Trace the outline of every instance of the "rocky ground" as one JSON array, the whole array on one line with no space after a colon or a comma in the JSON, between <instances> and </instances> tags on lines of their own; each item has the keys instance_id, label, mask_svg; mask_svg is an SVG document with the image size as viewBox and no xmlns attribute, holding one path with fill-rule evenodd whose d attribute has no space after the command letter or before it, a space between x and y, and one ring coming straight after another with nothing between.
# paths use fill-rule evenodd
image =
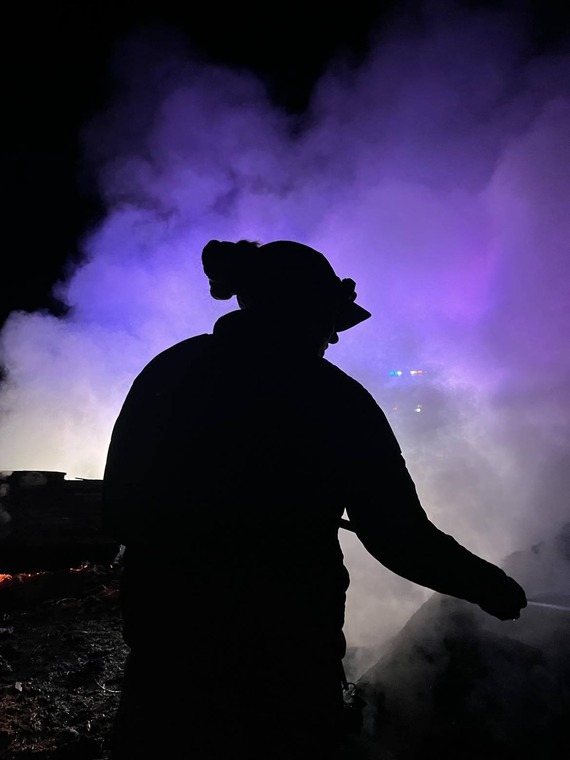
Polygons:
<instances>
[{"instance_id":1,"label":"rocky ground","mask_svg":"<svg viewBox=\"0 0 570 760\"><path fill-rule=\"evenodd\" d=\"M6 760L105 760L108 756L108 738L111 720L118 703L122 669L126 650L122 642L118 590L118 571L112 566L85 566L79 569L62 572L12 576L0 582L0 759Z\"/></svg>"},{"instance_id":2,"label":"rocky ground","mask_svg":"<svg viewBox=\"0 0 570 760\"><path fill-rule=\"evenodd\" d=\"M111 722L118 704L124 661L127 651L122 641L118 586L120 573L119 566L86 565L74 570L5 576L0 582L0 745L0 760L108 760ZM346 752L350 758L362 758L359 739L349 739Z\"/></svg>"}]
</instances>

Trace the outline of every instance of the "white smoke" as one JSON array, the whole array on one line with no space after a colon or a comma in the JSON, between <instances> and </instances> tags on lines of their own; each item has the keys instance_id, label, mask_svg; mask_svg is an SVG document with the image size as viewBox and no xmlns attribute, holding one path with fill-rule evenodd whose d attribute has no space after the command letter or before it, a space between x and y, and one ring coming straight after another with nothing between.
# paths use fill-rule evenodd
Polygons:
<instances>
[{"instance_id":1,"label":"white smoke","mask_svg":"<svg viewBox=\"0 0 570 760\"><path fill-rule=\"evenodd\" d=\"M383 32L360 68L335 60L317 85L311 105L300 121L275 107L254 75L187 59L179 35L160 32L124 39L115 57L116 97L83 131L86 162L96 166L107 215L81 242L83 261L56 290L71 308L67 317L12 313L2 334L0 358L8 373L0 398L0 469L64 470L71 477L101 478L112 426L133 377L156 352L189 335L210 330L215 318L235 305L211 301L198 254L209 239L295 239L325 251L340 276L356 279L359 302L372 311L374 318L345 334L326 356L368 386L392 422L426 510L437 525L492 562L555 531L569 516L567 493L570 489L568 400L570 312L570 59L559 54L525 59L525 38L515 19L502 14L471 12L446 4L443 15L426 6L423 29L411 30L396 19L390 33ZM430 593L390 574L369 557L352 535L341 535L353 583L346 612L348 641L368 644L390 636ZM420 367L426 374L412 377L409 371Z\"/></svg>"}]
</instances>

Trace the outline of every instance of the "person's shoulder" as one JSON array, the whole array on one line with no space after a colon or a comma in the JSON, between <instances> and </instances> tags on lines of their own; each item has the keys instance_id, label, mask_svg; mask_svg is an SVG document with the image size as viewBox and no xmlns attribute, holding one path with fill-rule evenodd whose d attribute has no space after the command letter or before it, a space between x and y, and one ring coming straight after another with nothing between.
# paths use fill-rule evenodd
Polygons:
<instances>
[{"instance_id":1,"label":"person's shoulder","mask_svg":"<svg viewBox=\"0 0 570 760\"><path fill-rule=\"evenodd\" d=\"M213 338L212 334L205 333L189 337L179 342L168 347L157 354L151 361L148 366L153 363L157 363L171 361L175 360L181 357L191 356L194 354L200 353L209 346Z\"/></svg>"},{"instance_id":2,"label":"person's shoulder","mask_svg":"<svg viewBox=\"0 0 570 760\"><path fill-rule=\"evenodd\" d=\"M345 392L351 394L356 398L361 399L363 403L372 403L378 405L372 394L364 385L364 384L328 360L323 358L320 363L321 371L330 383L335 385L340 389L344 389Z\"/></svg>"},{"instance_id":3,"label":"person's shoulder","mask_svg":"<svg viewBox=\"0 0 570 760\"><path fill-rule=\"evenodd\" d=\"M369 461L372 456L384 456L388 451L392 454L400 452L400 448L385 413L371 392L358 380L327 360L323 360L321 370L328 378L326 396L328 407L333 413L335 427L344 432L344 439L347 443L346 458L352 460L359 459Z\"/></svg>"},{"instance_id":4,"label":"person's shoulder","mask_svg":"<svg viewBox=\"0 0 570 760\"><path fill-rule=\"evenodd\" d=\"M159 375L169 374L183 368L203 354L211 344L212 339L212 335L206 333L187 338L166 348L153 357L145 366L137 378L140 380L147 379L158 374Z\"/></svg>"}]
</instances>

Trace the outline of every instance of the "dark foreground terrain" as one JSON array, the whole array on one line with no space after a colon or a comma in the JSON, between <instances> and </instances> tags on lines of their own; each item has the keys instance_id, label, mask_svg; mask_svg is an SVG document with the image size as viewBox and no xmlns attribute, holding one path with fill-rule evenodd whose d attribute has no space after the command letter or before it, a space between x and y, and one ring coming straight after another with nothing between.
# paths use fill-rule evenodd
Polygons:
<instances>
[{"instance_id":1,"label":"dark foreground terrain","mask_svg":"<svg viewBox=\"0 0 570 760\"><path fill-rule=\"evenodd\" d=\"M126 651L121 638L117 570L111 566L85 566L75 570L14 576L0 584L0 759L8 760L105 760L110 722L118 702L122 668Z\"/></svg>"},{"instance_id":2,"label":"dark foreground terrain","mask_svg":"<svg viewBox=\"0 0 570 760\"><path fill-rule=\"evenodd\" d=\"M345 666L349 679L357 679L358 692L365 700L362 732L350 740L345 760L561 760L570 756L570 522L557 532L505 559L504 569L523 584L531 603L518 620L501 622L483 613L476 605L433 594L363 673L353 664L363 661L360 650L348 650ZM63 473L15 472L0 478L0 760L108 760L111 722L118 705L126 648L122 642L119 597L121 558L119 547L101 536L98 527L100 481L65 481Z\"/></svg>"},{"instance_id":3,"label":"dark foreground terrain","mask_svg":"<svg viewBox=\"0 0 570 760\"><path fill-rule=\"evenodd\" d=\"M517 623L494 621L472 605L436 594L426 602L387 647L383 657L356 681L365 700L364 729L346 751L346 760L439 760L445 756L465 760L561 760L570 749L570 613L565 608L530 607ZM126 647L122 644L118 586L120 567L86 565L74 570L16 575L0 582L0 760L109 760L109 728L118 703Z\"/></svg>"}]
</instances>

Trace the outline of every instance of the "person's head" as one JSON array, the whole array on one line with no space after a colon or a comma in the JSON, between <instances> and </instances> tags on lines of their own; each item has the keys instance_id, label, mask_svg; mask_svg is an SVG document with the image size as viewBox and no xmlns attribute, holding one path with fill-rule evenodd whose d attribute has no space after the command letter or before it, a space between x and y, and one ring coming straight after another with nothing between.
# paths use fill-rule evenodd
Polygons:
<instances>
[{"instance_id":1,"label":"person's head","mask_svg":"<svg viewBox=\"0 0 570 760\"><path fill-rule=\"evenodd\" d=\"M263 244L245 240L231 242L212 240L202 250L202 264L210 285L212 298L226 300L235 295L240 308L260 315L268 321L296 336L308 337L324 350L328 344L338 342L337 333L348 329L370 317L370 313L355 303L356 294L354 280L340 279L324 255L311 247L294 241L281 240Z\"/></svg>"}]
</instances>

